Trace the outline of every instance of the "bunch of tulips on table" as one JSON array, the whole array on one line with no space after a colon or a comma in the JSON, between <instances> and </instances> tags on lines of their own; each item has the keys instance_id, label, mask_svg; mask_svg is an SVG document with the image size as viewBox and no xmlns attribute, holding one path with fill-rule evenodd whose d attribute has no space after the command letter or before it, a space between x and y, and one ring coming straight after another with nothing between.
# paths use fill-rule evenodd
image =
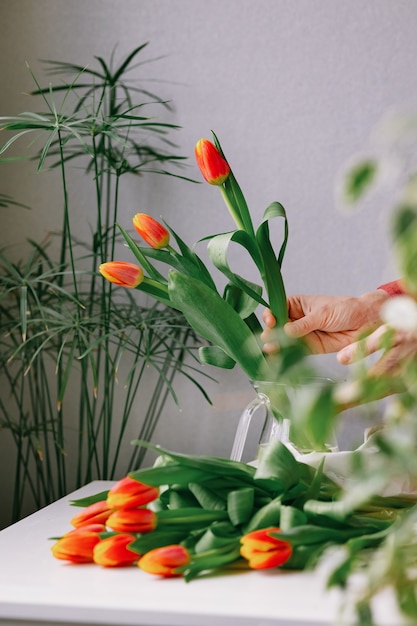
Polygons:
<instances>
[{"instance_id":1,"label":"bunch of tulips on table","mask_svg":"<svg viewBox=\"0 0 417 626\"><path fill-rule=\"evenodd\" d=\"M334 544L350 544L353 558L358 550L377 545L387 534L395 516L377 517L373 507L356 510L333 501L337 488L323 473L297 461L280 441L269 444L256 469L243 463L221 458L176 454L144 442L136 442L161 453L153 467L133 472L115 484L111 489L71 503L84 508L70 520L74 529L57 539L51 550L56 558L78 564L93 563L106 567L137 565L143 571L164 577L183 576L188 582L200 573L226 567L302 569L316 562L325 549Z\"/></svg>"}]
</instances>

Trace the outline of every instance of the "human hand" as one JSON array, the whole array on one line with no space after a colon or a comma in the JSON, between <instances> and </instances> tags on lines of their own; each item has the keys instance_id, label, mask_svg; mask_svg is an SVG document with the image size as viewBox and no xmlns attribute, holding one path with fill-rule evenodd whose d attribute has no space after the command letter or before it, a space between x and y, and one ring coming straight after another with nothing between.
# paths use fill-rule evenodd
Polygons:
<instances>
[{"instance_id":1,"label":"human hand","mask_svg":"<svg viewBox=\"0 0 417 626\"><path fill-rule=\"evenodd\" d=\"M325 353L338 351L352 343L365 328L371 330L381 325L380 314L381 305L388 299L388 294L382 290L376 290L364 294L359 297L295 295L288 298L289 321L284 327L285 333L291 337L303 337L312 353ZM263 314L263 319L266 327L260 338L264 343L264 351L268 354L274 354L280 349L274 335L275 320L270 310L266 309Z\"/></svg>"}]
</instances>

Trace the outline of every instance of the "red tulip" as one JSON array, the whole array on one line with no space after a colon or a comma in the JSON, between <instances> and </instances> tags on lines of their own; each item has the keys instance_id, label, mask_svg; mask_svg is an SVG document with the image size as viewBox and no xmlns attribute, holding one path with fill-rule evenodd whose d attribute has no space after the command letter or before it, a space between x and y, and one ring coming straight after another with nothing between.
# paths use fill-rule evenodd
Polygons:
<instances>
[{"instance_id":1,"label":"red tulip","mask_svg":"<svg viewBox=\"0 0 417 626\"><path fill-rule=\"evenodd\" d=\"M151 550L141 557L138 563L138 565L143 571L165 577L172 577L179 576L182 574L176 570L190 562L190 556L186 548L180 545L171 545Z\"/></svg>"},{"instance_id":2,"label":"red tulip","mask_svg":"<svg viewBox=\"0 0 417 626\"><path fill-rule=\"evenodd\" d=\"M134 509L123 509L114 511L107 519L107 527L115 531L121 532L146 533L152 531L155 527L157 523L157 517L154 512L146 508L138 508Z\"/></svg>"},{"instance_id":3,"label":"red tulip","mask_svg":"<svg viewBox=\"0 0 417 626\"><path fill-rule=\"evenodd\" d=\"M170 239L169 231L160 223L150 216L144 213L137 213L133 219L133 225L135 229L148 245L156 249L164 248L168 246Z\"/></svg>"},{"instance_id":4,"label":"red tulip","mask_svg":"<svg viewBox=\"0 0 417 626\"><path fill-rule=\"evenodd\" d=\"M97 524L77 528L67 533L56 542L51 548L53 556L58 559L69 561L73 563L87 563L93 561L93 551L95 546L100 540L100 533L106 530L104 525Z\"/></svg>"},{"instance_id":5,"label":"red tulip","mask_svg":"<svg viewBox=\"0 0 417 626\"><path fill-rule=\"evenodd\" d=\"M144 484L129 477L125 477L116 483L109 491L107 497L107 506L114 509L134 509L140 506L142 506L156 499L159 494L159 488Z\"/></svg>"},{"instance_id":6,"label":"red tulip","mask_svg":"<svg viewBox=\"0 0 417 626\"><path fill-rule=\"evenodd\" d=\"M135 288L142 282L144 277L142 268L136 264L120 261L112 261L101 264L99 270L103 277L107 279L108 281L117 285L129 288Z\"/></svg>"},{"instance_id":7,"label":"red tulip","mask_svg":"<svg viewBox=\"0 0 417 626\"><path fill-rule=\"evenodd\" d=\"M93 559L96 564L106 567L117 567L129 565L140 559L140 555L129 548L129 546L135 539L134 535L122 533L116 535L110 536L104 539L95 545L93 553Z\"/></svg>"},{"instance_id":8,"label":"red tulip","mask_svg":"<svg viewBox=\"0 0 417 626\"><path fill-rule=\"evenodd\" d=\"M79 513L71 519L71 524L76 528L88 525L95 523L104 524L112 511L108 506L106 500L100 501L86 507Z\"/></svg>"},{"instance_id":9,"label":"red tulip","mask_svg":"<svg viewBox=\"0 0 417 626\"><path fill-rule=\"evenodd\" d=\"M292 553L292 545L287 541L281 540L275 537L271 537L269 533L276 533L281 529L272 527L270 528L262 529L249 533L241 538L241 547L240 551L241 555L249 561L249 566L254 569L261 569L274 568L279 566L286 562L290 557Z\"/></svg>"},{"instance_id":10,"label":"red tulip","mask_svg":"<svg viewBox=\"0 0 417 626\"><path fill-rule=\"evenodd\" d=\"M195 146L195 155L197 163L203 176L208 183L214 185L221 185L227 178L230 172L230 168L227 162L213 143L206 139L200 139Z\"/></svg>"}]
</instances>

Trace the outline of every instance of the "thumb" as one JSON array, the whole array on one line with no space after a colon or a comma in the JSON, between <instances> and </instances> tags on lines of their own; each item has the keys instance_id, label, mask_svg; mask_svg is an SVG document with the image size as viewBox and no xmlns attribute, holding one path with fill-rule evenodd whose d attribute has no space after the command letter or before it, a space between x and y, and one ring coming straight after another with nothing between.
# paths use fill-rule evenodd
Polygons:
<instances>
[{"instance_id":1,"label":"thumb","mask_svg":"<svg viewBox=\"0 0 417 626\"><path fill-rule=\"evenodd\" d=\"M297 320L288 323L284 325L284 330L287 335L294 338L303 337L312 332L320 329L320 324L317 316L312 313Z\"/></svg>"}]
</instances>

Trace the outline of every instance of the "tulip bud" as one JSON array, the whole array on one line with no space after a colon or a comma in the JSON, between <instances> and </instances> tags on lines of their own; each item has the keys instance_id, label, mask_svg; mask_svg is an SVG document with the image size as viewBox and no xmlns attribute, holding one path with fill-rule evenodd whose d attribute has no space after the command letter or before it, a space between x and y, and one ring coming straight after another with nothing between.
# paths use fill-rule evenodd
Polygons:
<instances>
[{"instance_id":1,"label":"tulip bud","mask_svg":"<svg viewBox=\"0 0 417 626\"><path fill-rule=\"evenodd\" d=\"M160 223L150 216L144 213L137 213L133 219L133 225L135 229L148 245L155 249L160 249L168 246L170 239L169 231Z\"/></svg>"},{"instance_id":2,"label":"tulip bud","mask_svg":"<svg viewBox=\"0 0 417 626\"><path fill-rule=\"evenodd\" d=\"M125 477L116 483L109 491L107 497L107 504L109 508L116 509L134 509L149 503L157 498L159 494L159 488L144 484L129 477Z\"/></svg>"},{"instance_id":3,"label":"tulip bud","mask_svg":"<svg viewBox=\"0 0 417 626\"><path fill-rule=\"evenodd\" d=\"M117 285L129 288L135 288L142 282L144 277L142 268L132 263L119 261L112 261L101 264L99 270L103 277L107 279L108 281Z\"/></svg>"},{"instance_id":4,"label":"tulip bud","mask_svg":"<svg viewBox=\"0 0 417 626\"><path fill-rule=\"evenodd\" d=\"M108 507L106 500L104 500L92 504L86 507L79 513L71 519L71 524L77 528L88 525L97 523L101 524L105 524L107 519L113 510Z\"/></svg>"},{"instance_id":5,"label":"tulip bud","mask_svg":"<svg viewBox=\"0 0 417 626\"><path fill-rule=\"evenodd\" d=\"M291 557L292 551L292 547L289 542L270 536L270 533L276 533L281 529L272 527L270 528L262 529L249 533L241 538L241 545L240 554L249 561L249 566L254 569L261 569L274 568L283 564Z\"/></svg>"},{"instance_id":6,"label":"tulip bud","mask_svg":"<svg viewBox=\"0 0 417 626\"><path fill-rule=\"evenodd\" d=\"M106 567L117 567L129 565L137 561L140 557L140 555L129 548L129 545L136 539L133 535L121 533L116 535L110 536L104 539L95 545L93 553L93 559L96 564Z\"/></svg>"},{"instance_id":7,"label":"tulip bud","mask_svg":"<svg viewBox=\"0 0 417 626\"><path fill-rule=\"evenodd\" d=\"M220 153L213 143L206 139L200 139L195 146L195 155L197 163L204 178L210 184L220 186L227 178L230 172L230 168L227 162Z\"/></svg>"},{"instance_id":8,"label":"tulip bud","mask_svg":"<svg viewBox=\"0 0 417 626\"><path fill-rule=\"evenodd\" d=\"M180 545L171 545L158 548L149 551L139 560L138 565L143 571L165 577L171 577L180 576L182 573L175 570L186 565L190 562L190 556L186 548Z\"/></svg>"},{"instance_id":9,"label":"tulip bud","mask_svg":"<svg viewBox=\"0 0 417 626\"><path fill-rule=\"evenodd\" d=\"M105 532L105 525L95 524L88 526L77 528L67 533L56 542L51 548L53 556L58 559L80 564L93 561L93 551L95 546L100 540L99 532Z\"/></svg>"},{"instance_id":10,"label":"tulip bud","mask_svg":"<svg viewBox=\"0 0 417 626\"><path fill-rule=\"evenodd\" d=\"M122 509L114 511L107 519L107 527L115 531L121 532L146 533L152 531L155 527L157 523L157 516L153 511L146 508L139 508L135 509Z\"/></svg>"}]
</instances>

